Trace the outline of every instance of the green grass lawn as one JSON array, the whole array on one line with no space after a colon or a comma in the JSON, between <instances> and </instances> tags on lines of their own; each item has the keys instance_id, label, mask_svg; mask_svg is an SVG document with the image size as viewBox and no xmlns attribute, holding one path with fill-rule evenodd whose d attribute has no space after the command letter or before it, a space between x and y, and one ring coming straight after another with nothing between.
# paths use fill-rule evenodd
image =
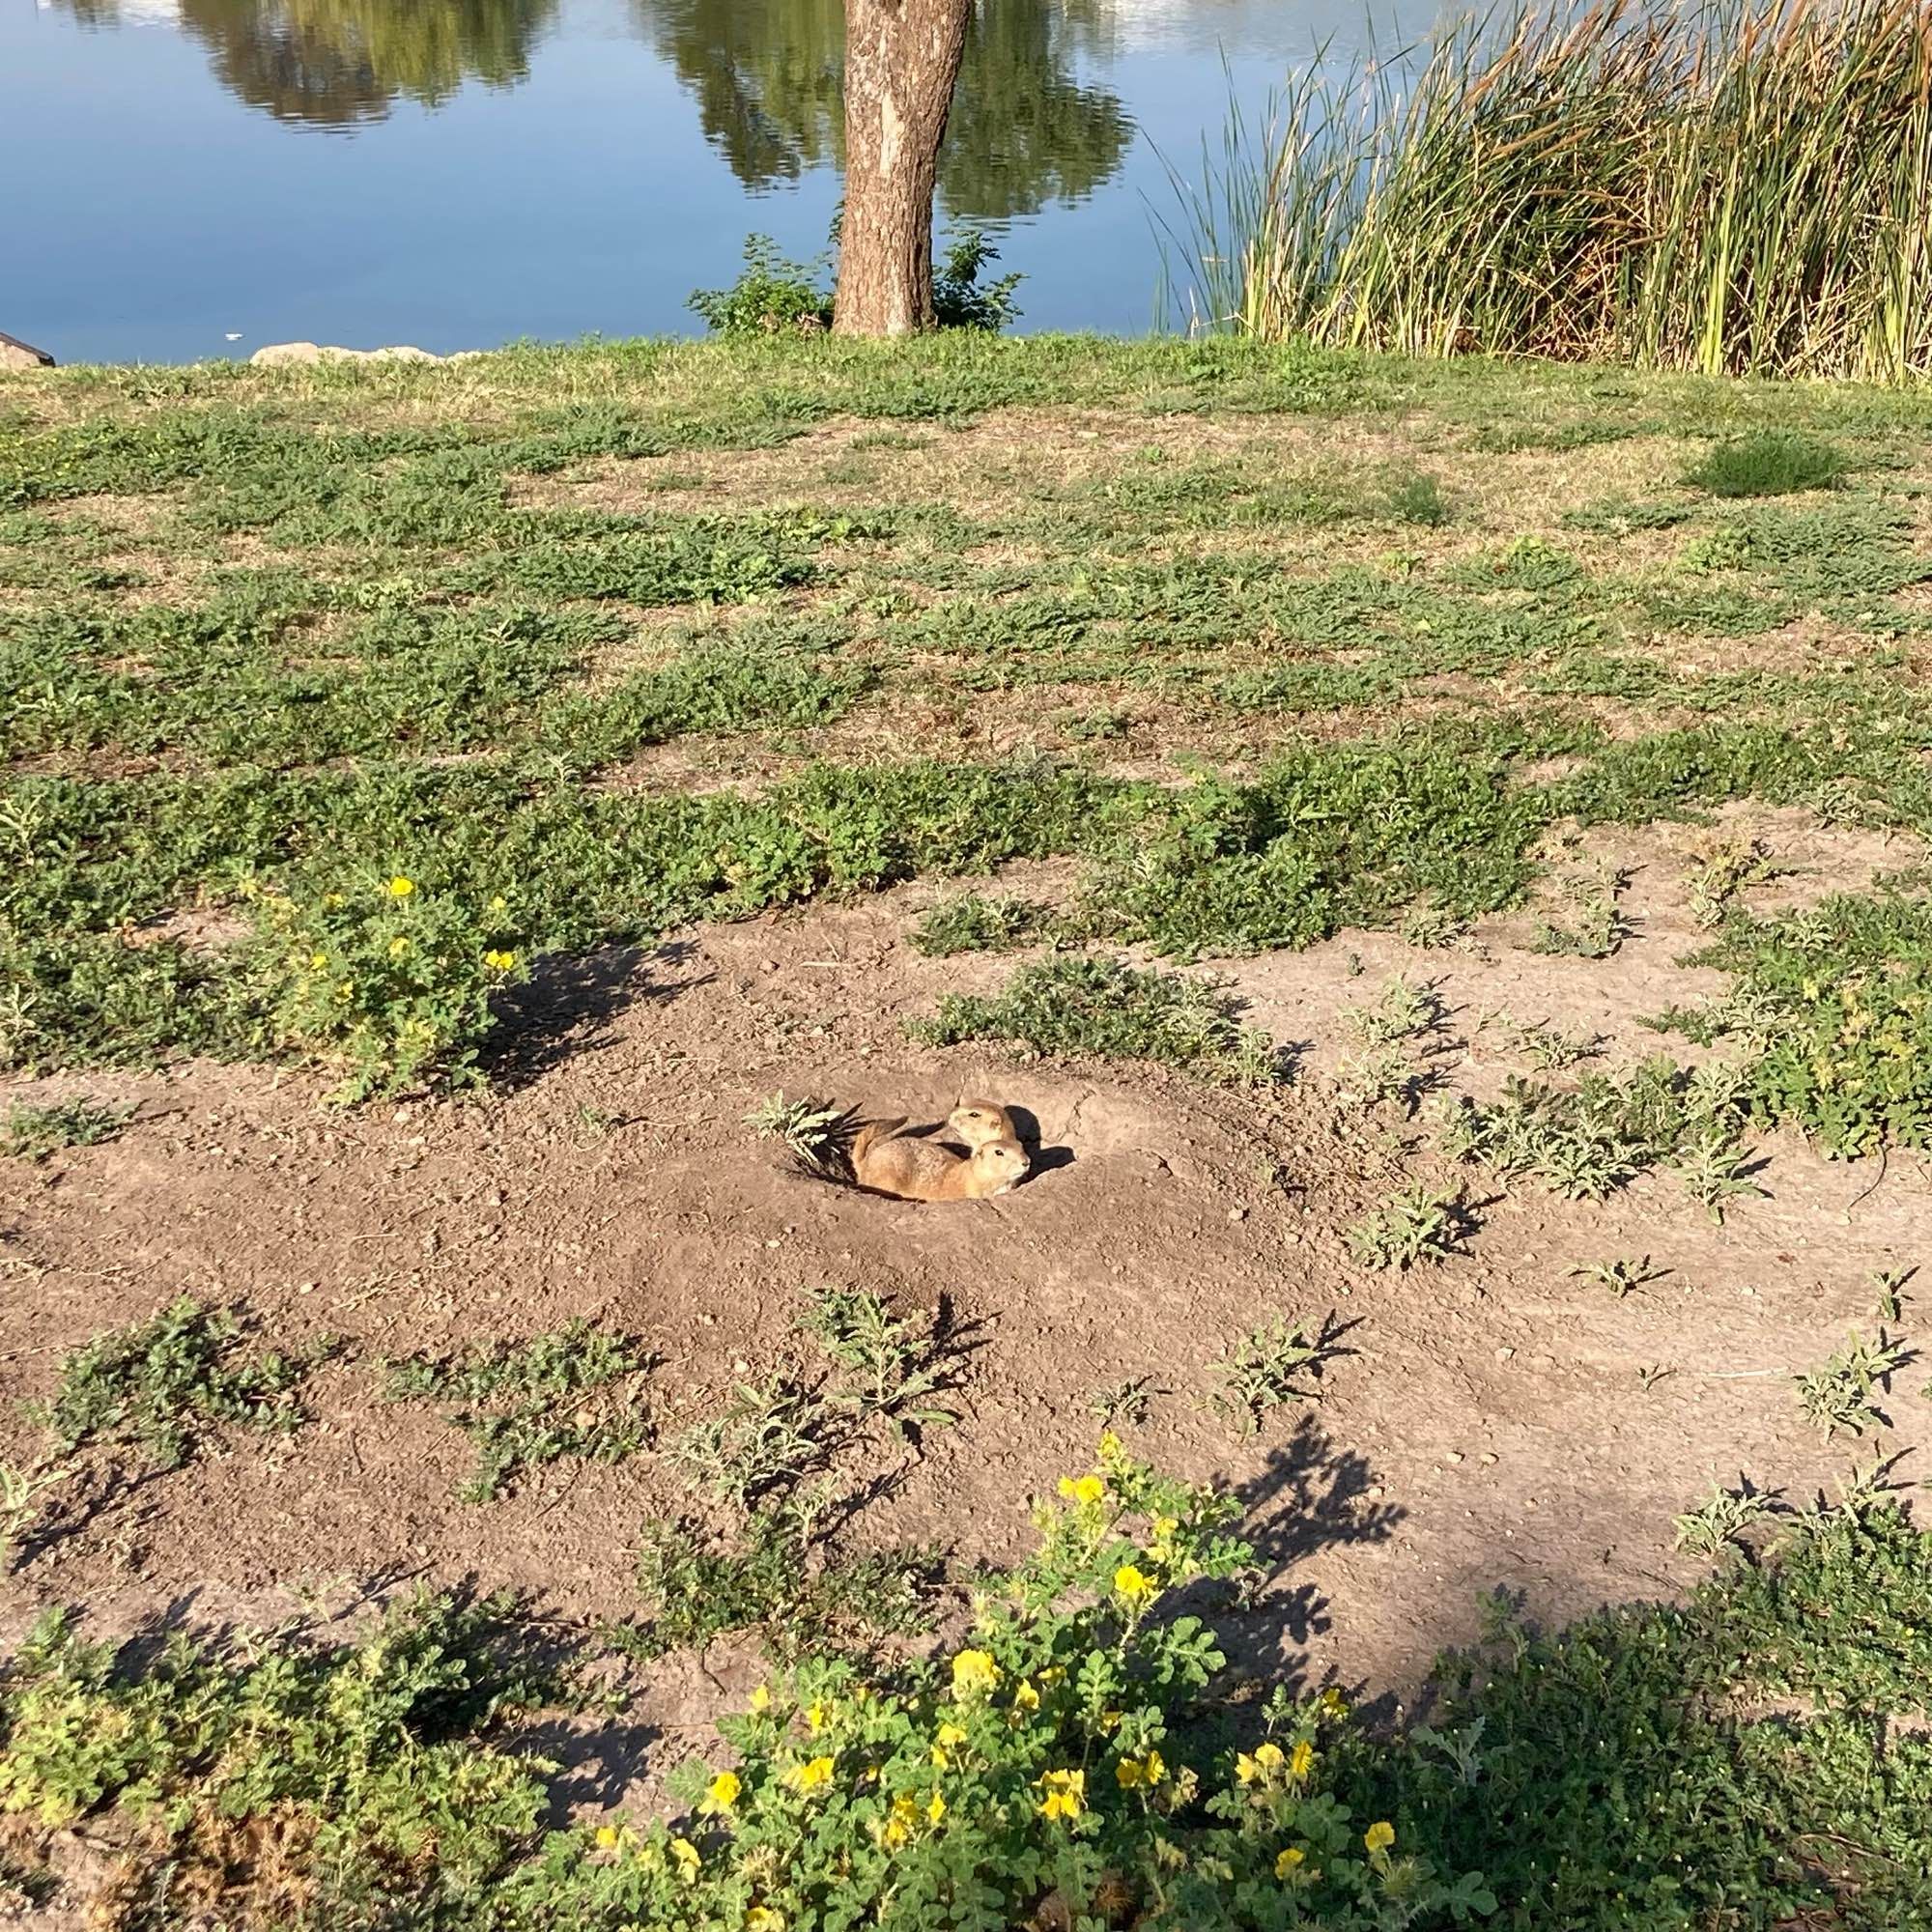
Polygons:
<instances>
[{"instance_id":1,"label":"green grass lawn","mask_svg":"<svg viewBox=\"0 0 1932 1932\"><path fill-rule=\"evenodd\" d=\"M598 946L914 878L971 880L1014 858L1069 858L1078 879L1062 906L956 892L918 931L924 952L1137 945L1172 962L1302 947L1349 927L1435 932L1535 897L1570 827L1644 824L1751 799L1841 826L1931 836L1932 393L1192 344L950 337L889 347L826 341L526 349L438 367L66 370L0 385L0 1069L22 1076L200 1055L310 1067L346 1099L488 1078L506 986ZM1038 1924L1051 1894L1086 1901L1071 1922L1216 1926L1435 1927L1479 1912L1522 1932L1900 1929L1932 1920L1932 1762L1911 1719L1932 1704L1922 1612L1932 1544L1858 1485L1678 1609L1629 1608L1538 1636L1497 1605L1489 1644L1446 1667L1431 1728L1370 1738L1295 1698L1229 1707L1192 1633L1141 1614L1109 1551L1216 1611L1212 1505L1188 1562L1163 1557L1165 1506L1059 1530L982 1634L1005 1688L972 1709L974 1770L932 1813L934 1726L960 1703L941 1667L816 1661L796 1700L842 1712L823 1798L803 1729L739 1727L745 1795L635 1837L540 1830L550 1773L518 1757L514 1719L572 1694L534 1664L514 1612L422 1605L360 1646L179 1647L129 1671L50 1631L0 1676L0 1808L49 1829L112 1814L133 1869L112 1925L459 1927ZM1744 1051L1736 1089L1698 1087L1668 1065L1511 1093L1457 1121L1466 1152L1577 1198L1663 1160L1693 1163L1720 1214L1747 1120L1787 1123L1845 1156L1932 1145L1932 906L1918 872L1771 921L1736 909L1740 855L1708 867L1709 953L1732 988L1711 1010L1659 1016L1661 1042L1725 1036ZM927 1037L1141 1055L1258 1088L1283 1070L1194 980L1074 959L1023 966L1001 996L946 1000ZM301 1362L248 1362L190 1303L74 1370L73 1414L191 1445L212 1417L297 1423ZM710 1633L721 1596L847 1628L839 1578L785 1575L794 1527L769 1520L745 1561L659 1550L663 1624ZM486 1493L499 1472L570 1453L617 1462L643 1439L628 1409L561 1425L531 1402L472 1416ZM68 1100L14 1106L0 1164L17 1171L121 1131L124 1114ZM566 1387L548 1358L414 1365L422 1401ZM1319 1770L1289 1785L1237 1768L1264 1734L1319 1742ZM1555 951L1614 952L1614 897L1546 932ZM34 1847L0 1833L0 1879L36 1894ZM1391 1267L1427 1254L1391 1223L1361 1237ZM1419 1021L1364 1019L1365 1061ZM1079 1806L1050 1782L1078 1757L1091 1780ZM33 1496L0 1485L0 1529L28 1516Z\"/></svg>"},{"instance_id":2,"label":"green grass lawn","mask_svg":"<svg viewBox=\"0 0 1932 1932\"><path fill-rule=\"evenodd\" d=\"M0 904L0 1058L35 1069L193 1052L324 1061L366 1092L464 1069L488 1024L490 991L544 954L914 875L973 871L1013 856L1090 855L1089 923L1180 955L1292 944L1431 901L1463 915L1520 894L1537 836L1555 817L1634 821L1747 794L1917 828L1932 818L1918 675L1932 558L1921 554L1932 404L1918 393L1746 385L1519 365L1434 364L1232 346L955 339L905 347L642 345L518 352L438 369L71 371L10 384L0 425L0 641L9 867Z\"/></svg>"}]
</instances>

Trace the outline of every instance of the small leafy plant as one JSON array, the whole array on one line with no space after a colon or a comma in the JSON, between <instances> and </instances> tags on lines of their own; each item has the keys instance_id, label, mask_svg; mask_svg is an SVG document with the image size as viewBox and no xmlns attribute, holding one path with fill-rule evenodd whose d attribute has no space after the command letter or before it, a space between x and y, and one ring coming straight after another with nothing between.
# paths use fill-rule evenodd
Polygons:
<instances>
[{"instance_id":1,"label":"small leafy plant","mask_svg":"<svg viewBox=\"0 0 1932 1932\"><path fill-rule=\"evenodd\" d=\"M846 1386L826 1398L831 1407L846 1409L857 1421L881 1417L902 1437L956 1423L958 1416L942 1398L956 1385L957 1374L935 1337L929 1321L896 1316L881 1296L867 1291L827 1288L817 1293L802 1323L844 1376Z\"/></svg>"},{"instance_id":2,"label":"small leafy plant","mask_svg":"<svg viewBox=\"0 0 1932 1932\"><path fill-rule=\"evenodd\" d=\"M456 1491L462 1500L478 1503L495 1499L537 1467L567 1458L617 1463L648 1446L653 1431L636 1381L654 1366L653 1356L630 1338L604 1333L582 1320L521 1344L497 1344L476 1351L447 1356L415 1355L384 1363L384 1399L435 1406L475 1444L476 1460L471 1474Z\"/></svg>"},{"instance_id":3,"label":"small leafy plant","mask_svg":"<svg viewBox=\"0 0 1932 1932\"><path fill-rule=\"evenodd\" d=\"M1066 955L1022 966L998 997L947 995L933 1020L913 1025L914 1037L941 1046L975 1038L1007 1039L1032 1055L1083 1054L1155 1061L1219 1081L1247 1085L1265 1085L1279 1078L1276 1049L1266 1035L1237 1026L1224 997L1212 983L1186 976L1135 968L1119 959Z\"/></svg>"},{"instance_id":4,"label":"small leafy plant","mask_svg":"<svg viewBox=\"0 0 1932 1932\"><path fill-rule=\"evenodd\" d=\"M1289 1403L1319 1400L1319 1391L1301 1384L1319 1374L1329 1350L1322 1335L1311 1339L1306 1321L1279 1318L1241 1336L1226 1349L1213 1370L1220 1385L1211 1399L1211 1406L1234 1422L1243 1437L1259 1433L1269 1410Z\"/></svg>"},{"instance_id":5,"label":"small leafy plant","mask_svg":"<svg viewBox=\"0 0 1932 1932\"><path fill-rule=\"evenodd\" d=\"M824 1655L884 1636L909 1634L920 1629L939 1577L940 1562L930 1551L875 1551L852 1557L825 1556L815 1562L810 1530L793 1510L781 1505L752 1513L741 1536L729 1541L711 1540L688 1522L647 1524L638 1559L638 1584L650 1605L646 1615L617 1625L606 1633L622 1652L645 1663L675 1650L701 1650L724 1635L749 1631L758 1633L772 1656L790 1662L805 1655Z\"/></svg>"},{"instance_id":6,"label":"small leafy plant","mask_svg":"<svg viewBox=\"0 0 1932 1932\"><path fill-rule=\"evenodd\" d=\"M1674 1548L1694 1555L1715 1557L1728 1545L1742 1542L1742 1532L1774 1511L1776 1499L1742 1483L1736 1491L1714 1484L1706 1499L1673 1519Z\"/></svg>"},{"instance_id":7,"label":"small leafy plant","mask_svg":"<svg viewBox=\"0 0 1932 1932\"><path fill-rule=\"evenodd\" d=\"M1136 1427L1146 1422L1153 1397L1167 1392L1156 1385L1152 1375L1141 1375L1099 1385L1090 1394L1088 1410L1108 1428L1120 1422Z\"/></svg>"},{"instance_id":8,"label":"small leafy plant","mask_svg":"<svg viewBox=\"0 0 1932 1932\"><path fill-rule=\"evenodd\" d=\"M1672 1165L1690 1196L1705 1208L1714 1222L1721 1224L1728 1205L1742 1198L1764 1195L1765 1189L1749 1178L1749 1151L1708 1137L1697 1137L1680 1150Z\"/></svg>"},{"instance_id":9,"label":"small leafy plant","mask_svg":"<svg viewBox=\"0 0 1932 1932\"><path fill-rule=\"evenodd\" d=\"M1738 894L1749 885L1763 883L1776 876L1768 847L1762 839L1739 838L1719 841L1701 855L1687 878L1692 917L1701 926L1714 927L1720 923Z\"/></svg>"},{"instance_id":10,"label":"small leafy plant","mask_svg":"<svg viewBox=\"0 0 1932 1932\"><path fill-rule=\"evenodd\" d=\"M1596 1264L1573 1267L1568 1271L1574 1276L1585 1276L1598 1282L1618 1298L1623 1298L1646 1284L1662 1277L1668 1270L1653 1268L1650 1256L1646 1255L1636 1260L1626 1257Z\"/></svg>"},{"instance_id":11,"label":"small leafy plant","mask_svg":"<svg viewBox=\"0 0 1932 1932\"><path fill-rule=\"evenodd\" d=\"M673 1446L673 1456L696 1484L718 1499L743 1510L771 1492L790 1490L806 1474L822 1465L839 1427L839 1417L817 1393L780 1374L737 1385L722 1412L691 1426Z\"/></svg>"},{"instance_id":12,"label":"small leafy plant","mask_svg":"<svg viewBox=\"0 0 1932 1932\"><path fill-rule=\"evenodd\" d=\"M754 233L747 238L743 251L744 266L736 281L726 289L695 291L686 304L719 335L733 337L779 333L816 333L828 328L832 320L832 296L818 279L828 269L825 257L810 265L793 262L781 255L772 237Z\"/></svg>"},{"instance_id":13,"label":"small leafy plant","mask_svg":"<svg viewBox=\"0 0 1932 1932\"><path fill-rule=\"evenodd\" d=\"M99 1145L114 1140L134 1117L134 1106L99 1102L81 1096L43 1105L14 1102L0 1128L0 1154L42 1162L67 1149Z\"/></svg>"},{"instance_id":14,"label":"small leafy plant","mask_svg":"<svg viewBox=\"0 0 1932 1932\"><path fill-rule=\"evenodd\" d=\"M840 1109L829 1101L811 1097L789 1100L781 1089L745 1116L746 1122L763 1138L780 1140L801 1166L811 1172L841 1179L850 1179L849 1151L856 1122L850 1109Z\"/></svg>"},{"instance_id":15,"label":"small leafy plant","mask_svg":"<svg viewBox=\"0 0 1932 1932\"><path fill-rule=\"evenodd\" d=\"M998 259L999 252L981 230L968 226L953 236L935 265L933 295L934 316L938 327L1000 331L1021 314L1013 296L1023 276L1015 271L983 283L980 280L987 266Z\"/></svg>"},{"instance_id":16,"label":"small leafy plant","mask_svg":"<svg viewBox=\"0 0 1932 1932\"><path fill-rule=\"evenodd\" d=\"M1495 1031L1508 1050L1520 1056L1540 1071L1562 1071L1602 1054L1603 1037L1567 1032L1544 1022L1519 1022L1506 1010L1486 1014L1480 1023L1484 1032Z\"/></svg>"},{"instance_id":17,"label":"small leafy plant","mask_svg":"<svg viewBox=\"0 0 1932 1932\"><path fill-rule=\"evenodd\" d=\"M1388 515L1398 522L1425 527L1439 527L1451 522L1451 508L1436 478L1423 471L1414 471L1390 483L1384 500Z\"/></svg>"},{"instance_id":18,"label":"small leafy plant","mask_svg":"<svg viewBox=\"0 0 1932 1932\"><path fill-rule=\"evenodd\" d=\"M1871 1398L1888 1385L1889 1378L1912 1359L1911 1351L1898 1341L1889 1340L1882 1329L1870 1340L1856 1330L1822 1365L1795 1378L1802 1413L1828 1437L1841 1429L1861 1437L1867 1428L1886 1426L1886 1416Z\"/></svg>"},{"instance_id":19,"label":"small leafy plant","mask_svg":"<svg viewBox=\"0 0 1932 1932\"><path fill-rule=\"evenodd\" d=\"M1397 1195L1348 1230L1349 1245L1357 1262L1379 1270L1394 1267L1405 1270L1423 1263L1440 1263L1454 1252L1463 1214L1458 1197L1418 1185Z\"/></svg>"},{"instance_id":20,"label":"small leafy plant","mask_svg":"<svg viewBox=\"0 0 1932 1932\"><path fill-rule=\"evenodd\" d=\"M475 1062L495 994L528 975L507 900L499 894L480 907L459 894L427 890L407 874L396 872L348 891L328 891L303 900L280 892L261 892L254 900L260 935L256 955L266 1037L277 1047L298 1051L342 1072L339 1098L356 1100L434 1084L471 1085L482 1078Z\"/></svg>"},{"instance_id":21,"label":"small leafy plant","mask_svg":"<svg viewBox=\"0 0 1932 1932\"><path fill-rule=\"evenodd\" d=\"M244 1321L233 1310L208 1308L191 1296L182 1296L146 1322L104 1333L63 1359L56 1390L43 1416L63 1451L70 1454L99 1443L128 1443L156 1467L174 1470L193 1459L214 1427L224 1424L287 1435L306 1420L296 1391L330 1345L325 1344L303 1355L246 1352Z\"/></svg>"},{"instance_id":22,"label":"small leafy plant","mask_svg":"<svg viewBox=\"0 0 1932 1932\"><path fill-rule=\"evenodd\" d=\"M1372 1048L1397 1043L1440 1025L1441 999L1432 986L1417 986L1398 974L1388 980L1372 1003L1345 1008L1341 1018L1361 1046Z\"/></svg>"},{"instance_id":23,"label":"small leafy plant","mask_svg":"<svg viewBox=\"0 0 1932 1932\"><path fill-rule=\"evenodd\" d=\"M911 944L922 955L936 956L974 952L1000 952L1022 946L1039 934L1049 915L1047 907L1020 897L968 894L937 903L924 914L912 929Z\"/></svg>"},{"instance_id":24,"label":"small leafy plant","mask_svg":"<svg viewBox=\"0 0 1932 1932\"><path fill-rule=\"evenodd\" d=\"M1530 944L1537 952L1599 960L1614 956L1632 931L1612 893L1605 892L1578 898L1571 923L1566 923L1548 919L1539 922Z\"/></svg>"}]
</instances>

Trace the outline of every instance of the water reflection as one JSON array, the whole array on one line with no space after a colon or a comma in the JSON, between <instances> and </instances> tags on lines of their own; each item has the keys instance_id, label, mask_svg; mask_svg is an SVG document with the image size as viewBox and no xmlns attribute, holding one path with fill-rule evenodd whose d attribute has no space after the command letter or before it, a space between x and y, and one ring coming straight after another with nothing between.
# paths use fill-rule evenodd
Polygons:
<instances>
[{"instance_id":1,"label":"water reflection","mask_svg":"<svg viewBox=\"0 0 1932 1932\"><path fill-rule=\"evenodd\" d=\"M471 79L505 88L527 78L531 49L554 21L559 0L59 0L84 25L107 25L166 15L208 46L216 79L233 95L281 120L344 126L383 118L400 97L435 107ZM1117 0L977 0L940 172L941 202L951 214L1000 221L1083 199L1116 175L1133 140L1134 126L1115 94L1075 78L1077 59L1105 55ZM842 0L629 0L635 24L694 97L703 132L742 185L755 191L790 181L820 165L842 166Z\"/></svg>"},{"instance_id":2,"label":"water reflection","mask_svg":"<svg viewBox=\"0 0 1932 1932\"><path fill-rule=\"evenodd\" d=\"M1073 61L1098 43L1110 14L1106 0L977 0L941 166L940 198L952 214L996 220L1037 212L1048 201L1073 202L1090 194L1117 172L1133 138L1133 125L1116 95L1076 81ZM696 101L703 129L742 184L755 189L790 180L820 163L841 164L842 0L632 0L641 25Z\"/></svg>"},{"instance_id":3,"label":"water reflection","mask_svg":"<svg viewBox=\"0 0 1932 1932\"><path fill-rule=\"evenodd\" d=\"M217 79L241 99L280 119L325 125L352 124L384 117L399 97L437 106L471 78L504 88L527 78L530 51L556 13L556 0L178 0L178 23L207 45ZM121 0L63 0L78 19L91 26L120 23ZM141 10L145 18L156 17L152 5Z\"/></svg>"}]
</instances>

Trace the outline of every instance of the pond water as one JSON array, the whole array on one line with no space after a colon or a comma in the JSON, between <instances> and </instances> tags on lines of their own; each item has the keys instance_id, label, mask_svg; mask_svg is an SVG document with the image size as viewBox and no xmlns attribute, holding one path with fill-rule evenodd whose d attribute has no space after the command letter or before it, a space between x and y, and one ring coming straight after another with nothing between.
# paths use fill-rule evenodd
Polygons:
<instances>
[{"instance_id":1,"label":"pond water","mask_svg":"<svg viewBox=\"0 0 1932 1932\"><path fill-rule=\"evenodd\" d=\"M696 330L689 292L731 280L747 232L762 230L802 259L821 254L838 198L839 0L0 0L0 327L69 360L194 360L298 338L363 346L409 341L438 353L516 339ZM1003 268L1023 270L1021 327L1142 332L1152 323L1159 264L1154 216L1177 208L1163 159L1198 175L1204 135L1217 144L1232 90L1253 108L1323 41L1345 57L1369 40L1360 0L980 0L942 169L942 223L973 219L997 234ZM1386 46L1396 24L1378 8L1376 39Z\"/></svg>"}]
</instances>

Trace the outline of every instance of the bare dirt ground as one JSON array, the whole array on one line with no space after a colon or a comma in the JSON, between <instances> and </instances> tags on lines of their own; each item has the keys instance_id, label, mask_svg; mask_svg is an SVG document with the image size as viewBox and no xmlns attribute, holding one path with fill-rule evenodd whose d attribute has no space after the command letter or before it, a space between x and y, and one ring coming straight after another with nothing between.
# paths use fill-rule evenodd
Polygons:
<instances>
[{"instance_id":1,"label":"bare dirt ground","mask_svg":"<svg viewBox=\"0 0 1932 1932\"><path fill-rule=\"evenodd\" d=\"M847 1545L938 1542L958 1565L1015 1557L1032 1538L1023 1499L1092 1459L1096 1387L1143 1377L1153 1398L1129 1445L1155 1463L1239 1490L1268 1579L1238 1632L1251 1660L1304 1685L1338 1675L1392 1714L1411 1698L1437 1648L1476 1634L1482 1594L1509 1590L1537 1622L1689 1586L1707 1566L1671 1551L1671 1515L1739 1471L1801 1503L1854 1460L1802 1421L1791 1378L1876 1319L1873 1270L1914 1266L1932 1238L1932 1188L1922 1160L1829 1164L1787 1138L1764 1144L1763 1188L1718 1224L1666 1175L1592 1205L1463 1172L1474 1224L1465 1252L1438 1266L1378 1274L1350 1259L1347 1228L1401 1185L1456 1178L1399 1106L1365 1112L1335 1095L1341 1015L1399 969L1443 1001L1430 1063L1445 1090L1484 1091L1518 1069L1488 1012L1601 1036L1605 1065L1628 1064L1662 1044L1639 1017L1715 991L1720 976L1676 963L1696 942L1681 873L1703 830L1660 827L1579 856L1627 869L1631 938L1605 962L1526 952L1520 917L1429 952L1368 933L1225 968L1253 1023L1304 1053L1296 1083L1259 1098L1129 1065L1026 1065L995 1049L915 1046L902 1030L943 992L996 988L1010 958L923 959L905 943L908 921L939 895L923 885L858 906L715 927L561 967L525 992L493 1097L342 1112L320 1107L316 1084L257 1069L193 1065L166 1077L90 1078L89 1093L139 1102L136 1122L114 1144L0 1165L0 1358L10 1395L45 1397L64 1352L185 1293L246 1307L277 1347L333 1332L354 1346L311 1379L312 1425L285 1441L248 1436L164 1477L88 1471L62 1489L0 1593L7 1638L49 1605L79 1604L96 1633L345 1612L418 1581L515 1587L577 1625L637 1608L632 1561L642 1522L692 1505L664 1447L745 1377L806 1354L794 1324L810 1289L871 1288L938 1320L963 1374L960 1425L844 1472L858 1497ZM613 1467L562 1462L491 1505L456 1501L470 1445L436 1412L377 1400L373 1358L524 1338L580 1316L641 1336L662 1360L647 1383L659 1449ZM989 1091L1033 1115L1042 1154L1027 1186L996 1201L920 1208L804 1179L743 1122L777 1089L938 1119L961 1090ZM1246 1440L1206 1404L1222 1349L1273 1315L1335 1320L1341 1347L1311 1404L1279 1409ZM756 1673L750 1655L725 1652L661 1673L641 1716L661 1742L581 1788L592 1804L655 1781ZM1749 902L1790 904L1912 862L1918 849L1760 810L1727 829L1761 832L1788 870ZM1916 1365L1889 1392L1900 1476L1915 1476L1932 1424ZM1658 1277L1621 1300L1573 1267L1647 1254ZM38 1438L9 1406L0 1458L28 1456ZM0 1097L58 1098L75 1083L49 1079ZM1034 867L1018 888L1051 892L1059 875Z\"/></svg>"}]
</instances>

